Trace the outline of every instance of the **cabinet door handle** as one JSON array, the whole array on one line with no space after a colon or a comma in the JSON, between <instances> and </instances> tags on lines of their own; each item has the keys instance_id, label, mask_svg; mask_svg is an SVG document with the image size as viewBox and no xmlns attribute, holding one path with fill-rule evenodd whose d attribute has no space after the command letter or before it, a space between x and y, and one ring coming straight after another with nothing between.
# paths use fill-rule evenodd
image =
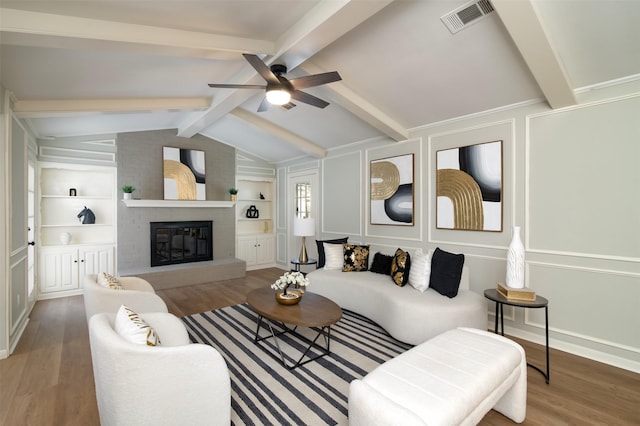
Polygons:
<instances>
[{"instance_id":1,"label":"cabinet door handle","mask_svg":"<svg viewBox=\"0 0 640 426\"><path fill-rule=\"evenodd\" d=\"M28 245L35 246L35 241L30 241L32 242L28 242Z\"/></svg>"},{"instance_id":2,"label":"cabinet door handle","mask_svg":"<svg viewBox=\"0 0 640 426\"><path fill-rule=\"evenodd\" d=\"M78 260L74 260L74 263L78 263Z\"/></svg>"}]
</instances>

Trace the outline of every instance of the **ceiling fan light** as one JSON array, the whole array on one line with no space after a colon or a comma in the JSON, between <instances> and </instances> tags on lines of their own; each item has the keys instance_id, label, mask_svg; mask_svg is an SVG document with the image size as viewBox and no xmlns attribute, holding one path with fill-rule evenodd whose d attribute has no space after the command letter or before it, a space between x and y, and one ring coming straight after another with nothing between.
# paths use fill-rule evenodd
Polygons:
<instances>
[{"instance_id":1,"label":"ceiling fan light","mask_svg":"<svg viewBox=\"0 0 640 426\"><path fill-rule=\"evenodd\" d=\"M266 97L268 102L274 105L284 105L290 102L291 96L289 92L285 90L281 89L274 89L266 92Z\"/></svg>"}]
</instances>

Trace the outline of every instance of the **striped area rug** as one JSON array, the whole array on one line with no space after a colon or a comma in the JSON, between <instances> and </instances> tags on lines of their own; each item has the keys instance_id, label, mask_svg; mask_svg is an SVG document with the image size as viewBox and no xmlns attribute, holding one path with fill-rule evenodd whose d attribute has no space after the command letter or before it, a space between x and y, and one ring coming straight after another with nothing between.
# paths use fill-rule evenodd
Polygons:
<instances>
[{"instance_id":1,"label":"striped area rug","mask_svg":"<svg viewBox=\"0 0 640 426\"><path fill-rule=\"evenodd\" d=\"M192 341L211 345L221 352L227 363L231 378L232 410L232 425L348 425L348 389L350 381L362 377L381 363L405 351L411 347L392 338L380 327L368 319L344 309L342 319L331 328L331 354L310 362L294 370L289 370L258 347L253 341L257 324L257 314L245 304L183 317ZM280 337L280 345L289 363L294 364L307 346L288 334ZM311 329L299 328L300 334L316 336ZM260 343L270 345L270 349L275 350L275 346L270 339ZM268 332L266 328L261 328L260 335L265 336Z\"/></svg>"}]
</instances>

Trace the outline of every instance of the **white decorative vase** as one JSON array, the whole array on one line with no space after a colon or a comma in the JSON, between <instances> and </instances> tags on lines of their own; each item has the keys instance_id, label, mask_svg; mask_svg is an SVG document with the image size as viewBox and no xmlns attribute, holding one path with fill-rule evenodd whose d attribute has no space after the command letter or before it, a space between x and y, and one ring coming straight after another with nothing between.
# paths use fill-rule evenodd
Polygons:
<instances>
[{"instance_id":1,"label":"white decorative vase","mask_svg":"<svg viewBox=\"0 0 640 426\"><path fill-rule=\"evenodd\" d=\"M513 288L525 288L524 279L524 270L525 252L523 244L520 237L520 227L514 225L513 232L512 242L510 243L507 255L507 265L506 286Z\"/></svg>"},{"instance_id":2,"label":"white decorative vase","mask_svg":"<svg viewBox=\"0 0 640 426\"><path fill-rule=\"evenodd\" d=\"M132 193L123 193L123 198L126 200L132 199Z\"/></svg>"},{"instance_id":3,"label":"white decorative vase","mask_svg":"<svg viewBox=\"0 0 640 426\"><path fill-rule=\"evenodd\" d=\"M60 234L60 240L63 245L67 245L70 244L72 236L70 233L66 232Z\"/></svg>"}]
</instances>

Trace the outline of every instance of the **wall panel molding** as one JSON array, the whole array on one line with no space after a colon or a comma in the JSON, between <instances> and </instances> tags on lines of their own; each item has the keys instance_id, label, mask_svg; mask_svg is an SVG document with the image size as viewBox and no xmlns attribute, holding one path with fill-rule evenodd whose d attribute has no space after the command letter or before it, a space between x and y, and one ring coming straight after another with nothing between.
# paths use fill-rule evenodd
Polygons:
<instances>
[{"instance_id":1,"label":"wall panel molding","mask_svg":"<svg viewBox=\"0 0 640 426\"><path fill-rule=\"evenodd\" d=\"M358 189L363 188L362 151L352 151L325 158L320 162L321 168L321 200L323 200L321 207L322 226L320 232L323 233L342 235L363 235L363 213L362 209L363 203L363 192ZM358 217L358 222L357 229L339 228L344 225L345 221L335 220L336 223L328 224L325 218L332 217L331 212L337 211L352 216ZM331 169L332 163L345 160L355 168L351 172L356 182L349 182L348 178L345 179L345 167L337 166L335 171ZM328 196L326 191L333 191L347 198L337 203L342 205L328 205L323 201L329 199L333 200L341 198L335 194ZM343 194L342 187L346 187L349 184L357 189L351 193L358 193L357 197L350 197L345 193ZM335 182L330 179L336 178ZM339 173L342 169L343 173Z\"/></svg>"},{"instance_id":2,"label":"wall panel molding","mask_svg":"<svg viewBox=\"0 0 640 426\"><path fill-rule=\"evenodd\" d=\"M284 168L278 168L276 171L276 194L278 206L276 210L277 222L276 226L278 230L282 230L287 228L286 201L286 188L288 180L286 172Z\"/></svg>"},{"instance_id":3,"label":"wall panel molding","mask_svg":"<svg viewBox=\"0 0 640 426\"><path fill-rule=\"evenodd\" d=\"M623 322L632 330L640 330L640 321L636 315L640 306L640 289L637 285L640 274L609 269L559 264L551 262L527 261L526 266L526 282L539 294L549 300L550 331L596 344L619 349L627 352L640 353L640 335L622 333L617 325ZM524 324L544 330L543 314L533 314L539 309L526 309ZM536 281L537 277L552 277L544 281ZM583 321L576 322L572 314L579 318L584 318ZM593 311L591 315L586 314Z\"/></svg>"},{"instance_id":4,"label":"wall panel molding","mask_svg":"<svg viewBox=\"0 0 640 426\"><path fill-rule=\"evenodd\" d=\"M636 141L640 138L640 129L637 125L637 112L640 107L640 92L627 95L549 111L525 115L525 241L527 252L640 263L640 240L629 238L640 231L638 218L640 211L635 184L640 178L636 163L640 152ZM556 208L557 216L553 224L566 230L566 236L562 237L541 218L545 208L550 215ZM557 191L561 187L572 188L570 192ZM573 173L569 174L564 171L564 163Z\"/></svg>"}]
</instances>

